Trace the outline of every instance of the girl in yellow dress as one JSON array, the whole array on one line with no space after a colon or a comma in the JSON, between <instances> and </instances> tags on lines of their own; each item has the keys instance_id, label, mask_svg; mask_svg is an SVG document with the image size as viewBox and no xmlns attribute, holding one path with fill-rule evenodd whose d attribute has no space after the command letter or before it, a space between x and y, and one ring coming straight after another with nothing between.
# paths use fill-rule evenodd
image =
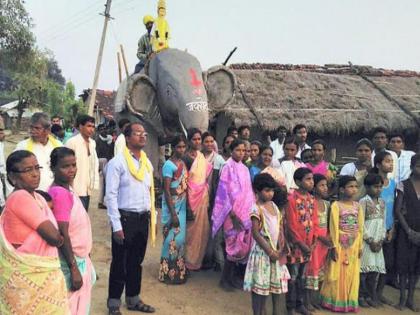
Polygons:
<instances>
[{"instance_id":1,"label":"girl in yellow dress","mask_svg":"<svg viewBox=\"0 0 420 315\"><path fill-rule=\"evenodd\" d=\"M358 202L352 201L358 192L358 185L355 177L346 175L339 178L339 183L340 199L332 204L331 208L329 225L330 235L334 246L323 286L321 290L321 298L322 306L330 310L337 312L357 312L359 308L358 299L360 276L360 259L362 251L363 241L363 232L364 218L362 209Z\"/></svg>"}]
</instances>

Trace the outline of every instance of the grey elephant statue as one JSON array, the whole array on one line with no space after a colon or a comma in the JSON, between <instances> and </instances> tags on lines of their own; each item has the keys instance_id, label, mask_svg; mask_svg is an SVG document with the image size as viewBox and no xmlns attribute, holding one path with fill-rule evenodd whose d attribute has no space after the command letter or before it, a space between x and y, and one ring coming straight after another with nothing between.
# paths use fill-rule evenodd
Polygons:
<instances>
[{"instance_id":1,"label":"grey elephant statue","mask_svg":"<svg viewBox=\"0 0 420 315\"><path fill-rule=\"evenodd\" d=\"M117 120L123 117L129 118L132 122L138 120L143 123L149 135L148 144L146 151L155 166L159 156L159 145L163 144L161 140L158 146L158 140L165 139L165 136L178 132L186 133L189 128L197 128L204 132L208 129L209 119L209 109L216 112L222 111L234 98L236 82L235 76L231 70L222 65L213 67L204 73L197 58L186 52L176 49L167 49L155 55L141 72L133 75L124 80L120 85L117 92L114 109Z\"/></svg>"}]
</instances>

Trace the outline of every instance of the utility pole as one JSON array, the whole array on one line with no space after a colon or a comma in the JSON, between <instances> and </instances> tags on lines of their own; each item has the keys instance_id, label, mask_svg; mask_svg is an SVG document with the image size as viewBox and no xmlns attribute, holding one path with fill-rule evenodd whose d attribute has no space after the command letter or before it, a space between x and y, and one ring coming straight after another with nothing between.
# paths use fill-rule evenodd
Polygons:
<instances>
[{"instance_id":1,"label":"utility pole","mask_svg":"<svg viewBox=\"0 0 420 315\"><path fill-rule=\"evenodd\" d=\"M92 116L93 114L96 97L96 93L99 77L103 53L108 23L110 18L111 18L109 13L110 13L111 4L112 0L107 0L106 4L105 5L104 17L105 17L102 34L99 50L97 60L94 78L93 85L89 101L88 112L88 114Z\"/></svg>"}]
</instances>

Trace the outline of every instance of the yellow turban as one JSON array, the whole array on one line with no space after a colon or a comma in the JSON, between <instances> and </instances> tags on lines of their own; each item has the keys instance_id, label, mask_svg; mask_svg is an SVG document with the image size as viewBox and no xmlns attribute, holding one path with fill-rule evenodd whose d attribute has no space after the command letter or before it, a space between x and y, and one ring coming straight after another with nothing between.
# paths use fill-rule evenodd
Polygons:
<instances>
[{"instance_id":1,"label":"yellow turban","mask_svg":"<svg viewBox=\"0 0 420 315\"><path fill-rule=\"evenodd\" d=\"M154 18L152 16L148 15L147 15L143 17L143 24L146 25L148 23L152 23L154 22Z\"/></svg>"},{"instance_id":2,"label":"yellow turban","mask_svg":"<svg viewBox=\"0 0 420 315\"><path fill-rule=\"evenodd\" d=\"M159 0L158 3L158 9L162 8L166 9L166 1L164 0Z\"/></svg>"}]
</instances>

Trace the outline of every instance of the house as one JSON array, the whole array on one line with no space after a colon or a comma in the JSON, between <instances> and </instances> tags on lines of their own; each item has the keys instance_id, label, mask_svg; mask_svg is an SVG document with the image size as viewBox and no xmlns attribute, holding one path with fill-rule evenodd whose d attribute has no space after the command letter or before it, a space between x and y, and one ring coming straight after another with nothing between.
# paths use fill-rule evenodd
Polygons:
<instances>
[{"instance_id":1,"label":"house","mask_svg":"<svg viewBox=\"0 0 420 315\"><path fill-rule=\"evenodd\" d=\"M104 123L112 118L114 114L114 101L116 93L115 91L96 89L96 96L94 110L94 116L97 124ZM82 98L84 103L88 104L91 93L91 89L85 89L81 95L78 96Z\"/></svg>"},{"instance_id":2,"label":"house","mask_svg":"<svg viewBox=\"0 0 420 315\"><path fill-rule=\"evenodd\" d=\"M18 106L19 100L13 101L0 106L0 115L3 121L5 129L11 129L15 127L15 124L19 114L18 110ZM21 129L29 129L29 123L30 119L34 113L43 110L32 108L25 108L22 116L21 125Z\"/></svg>"},{"instance_id":3,"label":"house","mask_svg":"<svg viewBox=\"0 0 420 315\"><path fill-rule=\"evenodd\" d=\"M308 125L310 141L319 137L323 137L331 148L337 149L338 156L354 154L354 144L356 140L369 135L370 130L378 126L385 126L391 133L400 132L405 134L411 148L415 148L418 137L420 122L420 73L409 71L397 71L373 68L368 66L338 65L327 65L323 66L311 65L251 64L233 64L229 66L236 76L238 84L234 100L224 109L210 109L210 117L212 117L212 126L220 143L228 127L232 124L239 126L244 124L252 126L253 134L260 135L263 131L274 130L281 125L291 131L294 125L301 123Z\"/></svg>"}]
</instances>

